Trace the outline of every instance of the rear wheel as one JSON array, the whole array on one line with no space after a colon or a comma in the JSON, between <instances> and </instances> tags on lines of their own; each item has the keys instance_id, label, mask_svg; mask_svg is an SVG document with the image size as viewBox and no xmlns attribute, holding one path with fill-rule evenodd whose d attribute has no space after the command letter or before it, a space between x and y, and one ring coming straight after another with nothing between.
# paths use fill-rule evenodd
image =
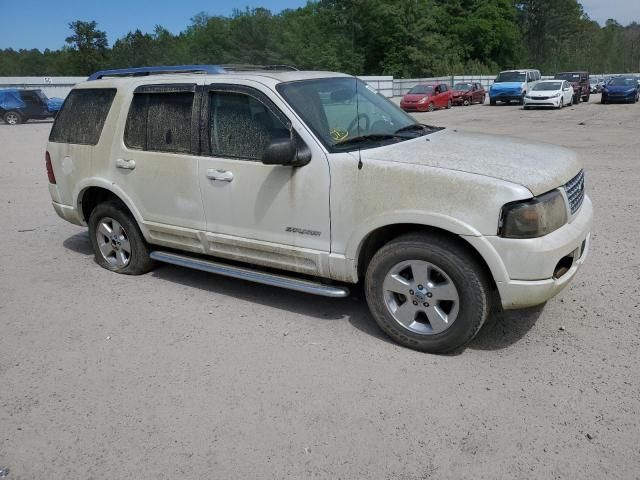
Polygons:
<instances>
[{"instance_id":1,"label":"rear wheel","mask_svg":"<svg viewBox=\"0 0 640 480\"><path fill-rule=\"evenodd\" d=\"M4 114L3 119L8 125L15 125L19 124L23 122L23 119L20 113L16 111L9 111Z\"/></svg>"},{"instance_id":2,"label":"rear wheel","mask_svg":"<svg viewBox=\"0 0 640 480\"><path fill-rule=\"evenodd\" d=\"M151 270L155 263L149 256L150 251L134 218L118 202L109 202L98 205L92 212L89 219L89 234L94 252L96 262L105 269L119 273L133 275L143 274Z\"/></svg>"},{"instance_id":3,"label":"rear wheel","mask_svg":"<svg viewBox=\"0 0 640 480\"><path fill-rule=\"evenodd\" d=\"M487 317L490 309L490 290L489 283L478 261L463 247L456 242L440 235L417 233L402 236L384 246L375 254L368 267L365 280L366 297L371 313L382 330L403 346L431 353L443 353L457 349L472 339L480 329Z\"/></svg>"}]
</instances>

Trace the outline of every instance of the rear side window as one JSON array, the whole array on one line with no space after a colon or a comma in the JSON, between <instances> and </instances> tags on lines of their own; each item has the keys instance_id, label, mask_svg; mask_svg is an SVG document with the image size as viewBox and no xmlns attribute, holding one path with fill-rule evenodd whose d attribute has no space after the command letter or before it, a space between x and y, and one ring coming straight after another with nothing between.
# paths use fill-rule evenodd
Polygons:
<instances>
[{"instance_id":1,"label":"rear side window","mask_svg":"<svg viewBox=\"0 0 640 480\"><path fill-rule=\"evenodd\" d=\"M128 148L162 152L185 153L191 152L193 101L194 95L191 91L171 93L138 93L134 95L128 114L124 140Z\"/></svg>"},{"instance_id":2,"label":"rear side window","mask_svg":"<svg viewBox=\"0 0 640 480\"><path fill-rule=\"evenodd\" d=\"M70 92L64 103L63 107L57 116L49 138L51 142L87 145L97 145L107 116L116 93L116 89L78 89Z\"/></svg>"}]
</instances>

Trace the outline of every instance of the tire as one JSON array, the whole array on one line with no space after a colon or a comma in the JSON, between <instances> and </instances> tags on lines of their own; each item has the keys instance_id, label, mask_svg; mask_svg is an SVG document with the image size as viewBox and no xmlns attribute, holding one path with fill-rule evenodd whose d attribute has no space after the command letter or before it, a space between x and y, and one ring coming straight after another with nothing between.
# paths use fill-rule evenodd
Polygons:
<instances>
[{"instance_id":1,"label":"tire","mask_svg":"<svg viewBox=\"0 0 640 480\"><path fill-rule=\"evenodd\" d=\"M489 314L491 305L490 284L480 263L459 243L442 235L426 233L415 233L401 236L382 247L373 257L368 266L365 279L365 294L372 315L382 330L394 340L403 346L428 353L445 353L459 348L469 342L479 331ZM419 284L421 275L426 285ZM398 317L402 318L408 325L401 323ZM401 289L406 295L394 292ZM443 298L452 298L451 302Z\"/></svg>"},{"instance_id":2,"label":"tire","mask_svg":"<svg viewBox=\"0 0 640 480\"><path fill-rule=\"evenodd\" d=\"M579 94L574 96L572 100L574 104L579 104L581 102L581 98Z\"/></svg>"},{"instance_id":3,"label":"tire","mask_svg":"<svg viewBox=\"0 0 640 480\"><path fill-rule=\"evenodd\" d=\"M481 102L479 103L484 104L485 104L486 97L484 94L481 98Z\"/></svg>"},{"instance_id":4,"label":"tire","mask_svg":"<svg viewBox=\"0 0 640 480\"><path fill-rule=\"evenodd\" d=\"M450 98L447 102L446 110L447 109L451 109L452 105L452 102Z\"/></svg>"},{"instance_id":5,"label":"tire","mask_svg":"<svg viewBox=\"0 0 640 480\"><path fill-rule=\"evenodd\" d=\"M524 95L523 95L518 102L519 105L524 105Z\"/></svg>"},{"instance_id":6,"label":"tire","mask_svg":"<svg viewBox=\"0 0 640 480\"><path fill-rule=\"evenodd\" d=\"M588 103L590 98L590 94L587 95L582 97L582 101L586 103Z\"/></svg>"},{"instance_id":7,"label":"tire","mask_svg":"<svg viewBox=\"0 0 640 480\"><path fill-rule=\"evenodd\" d=\"M92 211L89 220L89 235L94 252L96 263L108 270L118 273L132 275L141 275L153 269L155 263L149 256L150 251L134 218L126 210L121 203L111 201L100 204Z\"/></svg>"},{"instance_id":8,"label":"tire","mask_svg":"<svg viewBox=\"0 0 640 480\"><path fill-rule=\"evenodd\" d=\"M463 106L467 106L471 105L471 103L468 99L464 99L462 104Z\"/></svg>"},{"instance_id":9,"label":"tire","mask_svg":"<svg viewBox=\"0 0 640 480\"><path fill-rule=\"evenodd\" d=\"M430 102L427 109L428 112L433 112L435 110L435 106L433 102Z\"/></svg>"},{"instance_id":10,"label":"tire","mask_svg":"<svg viewBox=\"0 0 640 480\"><path fill-rule=\"evenodd\" d=\"M564 106L564 100L565 99L561 98L559 104L557 108L559 110L563 108Z\"/></svg>"},{"instance_id":11,"label":"tire","mask_svg":"<svg viewBox=\"0 0 640 480\"><path fill-rule=\"evenodd\" d=\"M15 111L8 111L3 115L3 119L6 124L11 125L17 125L24 122L22 115L19 112Z\"/></svg>"},{"instance_id":12,"label":"tire","mask_svg":"<svg viewBox=\"0 0 640 480\"><path fill-rule=\"evenodd\" d=\"M490 99L490 104L491 106L495 106L496 104L496 100L495 100L491 98Z\"/></svg>"}]
</instances>

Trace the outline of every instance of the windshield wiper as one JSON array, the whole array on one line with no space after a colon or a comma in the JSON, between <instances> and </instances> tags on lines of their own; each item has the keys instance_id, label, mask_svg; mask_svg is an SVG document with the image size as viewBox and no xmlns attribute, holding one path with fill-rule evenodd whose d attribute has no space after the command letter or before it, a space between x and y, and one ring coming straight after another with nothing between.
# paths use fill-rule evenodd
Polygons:
<instances>
[{"instance_id":1,"label":"windshield wiper","mask_svg":"<svg viewBox=\"0 0 640 480\"><path fill-rule=\"evenodd\" d=\"M339 147L352 145L360 143L391 140L398 138L403 139L411 138L403 136L394 134L368 134L351 138L334 144L334 147Z\"/></svg>"},{"instance_id":2,"label":"windshield wiper","mask_svg":"<svg viewBox=\"0 0 640 480\"><path fill-rule=\"evenodd\" d=\"M396 130L395 134L404 133L402 132L418 131L423 132L425 135L433 133L443 129L445 127L436 127L423 124L419 124L411 124Z\"/></svg>"}]
</instances>

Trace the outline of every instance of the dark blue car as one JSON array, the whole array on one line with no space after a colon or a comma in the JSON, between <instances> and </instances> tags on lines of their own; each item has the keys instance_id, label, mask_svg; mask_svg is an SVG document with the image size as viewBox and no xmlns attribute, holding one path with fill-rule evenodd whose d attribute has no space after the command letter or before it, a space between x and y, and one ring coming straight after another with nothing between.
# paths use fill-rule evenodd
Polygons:
<instances>
[{"instance_id":1,"label":"dark blue car","mask_svg":"<svg viewBox=\"0 0 640 480\"><path fill-rule=\"evenodd\" d=\"M14 125L25 122L30 119L42 119L54 117L62 106L63 100L58 98L48 99L42 90L36 89L27 90L17 89L0 89L0 117L6 123L10 125Z\"/></svg>"},{"instance_id":2,"label":"dark blue car","mask_svg":"<svg viewBox=\"0 0 640 480\"><path fill-rule=\"evenodd\" d=\"M640 95L640 90L637 79L634 77L630 77L621 76L612 78L602 87L602 92L601 103L621 102L630 103L634 103L638 102Z\"/></svg>"}]
</instances>

